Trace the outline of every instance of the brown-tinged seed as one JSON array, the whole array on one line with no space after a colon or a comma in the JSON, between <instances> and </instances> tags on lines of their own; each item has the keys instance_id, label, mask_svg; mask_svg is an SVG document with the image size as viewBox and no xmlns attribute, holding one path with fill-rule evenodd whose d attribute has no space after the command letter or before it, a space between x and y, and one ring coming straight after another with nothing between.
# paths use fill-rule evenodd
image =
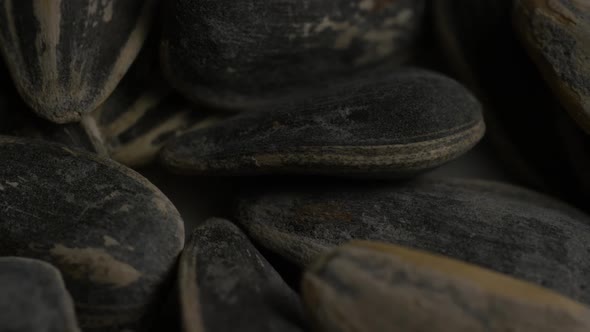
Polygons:
<instances>
[{"instance_id":1,"label":"brown-tinged seed","mask_svg":"<svg viewBox=\"0 0 590 332\"><path fill-rule=\"evenodd\" d=\"M320 258L305 275L302 288L306 306L318 331L374 331L425 332L436 331L445 332L556 331L590 331L590 308L544 288L476 266L442 256L400 246L370 242L354 242L334 250Z\"/></svg>"}]
</instances>

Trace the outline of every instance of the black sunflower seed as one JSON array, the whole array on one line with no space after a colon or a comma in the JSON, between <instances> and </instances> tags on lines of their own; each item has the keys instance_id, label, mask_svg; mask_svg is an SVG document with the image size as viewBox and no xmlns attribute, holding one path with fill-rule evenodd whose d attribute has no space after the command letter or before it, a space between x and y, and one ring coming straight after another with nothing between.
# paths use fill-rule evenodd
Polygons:
<instances>
[{"instance_id":1,"label":"black sunflower seed","mask_svg":"<svg viewBox=\"0 0 590 332\"><path fill-rule=\"evenodd\" d=\"M155 0L109 0L105 1L93 0L70 1L4 0L0 6L0 50L6 61L20 94L38 115L54 122L61 123L79 120L81 115L92 111L109 96L125 73L139 51L147 34L155 4Z\"/></svg>"},{"instance_id":2,"label":"black sunflower seed","mask_svg":"<svg viewBox=\"0 0 590 332\"><path fill-rule=\"evenodd\" d=\"M179 293L183 326L185 332L213 331L303 331L301 305L295 292L288 287L274 269L249 241L239 228L226 220L214 218L197 227L181 256L179 272Z\"/></svg>"},{"instance_id":3,"label":"black sunflower seed","mask_svg":"<svg viewBox=\"0 0 590 332\"><path fill-rule=\"evenodd\" d=\"M51 265L41 261L18 257L0 257L0 331L31 332L53 331L74 332L79 332L72 300L68 292L65 288L64 283L59 271Z\"/></svg>"},{"instance_id":4,"label":"black sunflower seed","mask_svg":"<svg viewBox=\"0 0 590 332\"><path fill-rule=\"evenodd\" d=\"M175 208L161 192L137 173L114 162L60 145L8 137L0 137L0 235L0 255L13 255L40 259L55 265L61 272L75 303L81 327L85 330L114 330L142 325L157 302L184 242L184 230L181 218Z\"/></svg>"},{"instance_id":5,"label":"black sunflower seed","mask_svg":"<svg viewBox=\"0 0 590 332\"><path fill-rule=\"evenodd\" d=\"M189 0L169 1L164 20L162 43L162 57L163 69L171 83L188 98L225 108L238 109L254 109L291 93L303 87L324 86L326 79L345 76L362 68L385 62L399 64L411 54L421 26L424 8L424 0L361 0L315 1L303 0L242 2L238 1L207 0L196 2Z\"/></svg>"},{"instance_id":6,"label":"black sunflower seed","mask_svg":"<svg viewBox=\"0 0 590 332\"><path fill-rule=\"evenodd\" d=\"M378 240L427 250L470 262L550 288L584 303L590 303L590 290L587 277L590 269L586 256L590 250L590 217L565 204L542 195L520 188L491 182L460 180L425 179L417 182L392 184L384 183L315 184L307 186L283 185L279 188L265 190L262 194L244 194L238 205L237 220L258 243L303 267L320 253L336 245L352 239Z\"/></svg>"},{"instance_id":7,"label":"black sunflower seed","mask_svg":"<svg viewBox=\"0 0 590 332\"><path fill-rule=\"evenodd\" d=\"M405 176L437 166L460 155L471 148L483 136L484 128L479 102L458 83L440 75L416 69L406 69L387 75L365 77L291 104L278 104L263 111L246 113L206 128L190 132L174 140L163 149L162 158L165 165L180 173L227 174L306 173L380 175Z\"/></svg>"}]
</instances>

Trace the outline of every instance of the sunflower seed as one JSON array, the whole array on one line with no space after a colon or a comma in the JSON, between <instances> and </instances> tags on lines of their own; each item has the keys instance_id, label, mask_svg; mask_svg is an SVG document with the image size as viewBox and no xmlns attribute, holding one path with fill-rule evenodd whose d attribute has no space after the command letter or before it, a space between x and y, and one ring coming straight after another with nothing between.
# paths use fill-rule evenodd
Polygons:
<instances>
[{"instance_id":1,"label":"sunflower seed","mask_svg":"<svg viewBox=\"0 0 590 332\"><path fill-rule=\"evenodd\" d=\"M162 52L163 69L171 83L189 99L231 109L255 109L275 99L290 95L299 88L325 86L325 80L344 76L363 68L386 62L397 65L408 57L419 34L424 8L424 0L347 0L329 1L291 0L279 2L271 0L244 3L238 1L204 0L197 3L190 0L170 1L163 21Z\"/></svg>"},{"instance_id":2,"label":"sunflower seed","mask_svg":"<svg viewBox=\"0 0 590 332\"><path fill-rule=\"evenodd\" d=\"M409 183L390 184L378 182L338 184L325 184L315 181L312 186L282 184L280 188L266 189L263 194L245 193L238 206L237 220L258 243L301 266L309 264L319 253L351 239L375 240L404 245L443 254L520 278L550 288L584 303L590 303L590 289L587 278L590 268L586 255L590 249L590 217L563 203L524 189L492 182L461 180L426 179Z\"/></svg>"},{"instance_id":3,"label":"sunflower seed","mask_svg":"<svg viewBox=\"0 0 590 332\"><path fill-rule=\"evenodd\" d=\"M59 269L75 302L82 329L107 331L139 326L146 321L151 310L155 305L184 242L184 231L182 221L176 209L160 191L138 174L112 161L60 145L9 137L0 137L0 205L0 233L2 237L0 244L0 255L12 255L40 259L51 263Z\"/></svg>"},{"instance_id":4,"label":"sunflower seed","mask_svg":"<svg viewBox=\"0 0 590 332\"><path fill-rule=\"evenodd\" d=\"M439 165L464 153L477 143L485 132L479 102L457 82L440 75L418 69L407 69L388 75L370 76L344 84L325 93L286 105L278 104L264 111L246 113L200 130L192 131L171 142L162 150L162 159L169 168L182 173L213 174L314 173L408 176Z\"/></svg>"},{"instance_id":5,"label":"sunflower seed","mask_svg":"<svg viewBox=\"0 0 590 332\"><path fill-rule=\"evenodd\" d=\"M13 80L24 99L40 116L57 123L73 122L80 119L81 115L92 111L108 97L137 55L147 34L156 1L129 0L125 1L113 0L102 1L94 0L72 1L17 0L4 0L0 6L0 50L9 67Z\"/></svg>"},{"instance_id":6,"label":"sunflower seed","mask_svg":"<svg viewBox=\"0 0 590 332\"><path fill-rule=\"evenodd\" d=\"M279 275L236 226L226 220L214 218L197 227L194 232L181 257L179 272L179 286L182 318L185 332L209 331L304 331L298 324L302 324L301 305L297 296L284 282Z\"/></svg>"},{"instance_id":7,"label":"sunflower seed","mask_svg":"<svg viewBox=\"0 0 590 332\"><path fill-rule=\"evenodd\" d=\"M554 92L558 95L562 104L585 131L590 133L590 3L586 0L516 0L514 19L516 31L520 34L523 42L532 58L536 63Z\"/></svg>"},{"instance_id":8,"label":"sunflower seed","mask_svg":"<svg viewBox=\"0 0 590 332\"><path fill-rule=\"evenodd\" d=\"M76 319L72 300L64 285L63 280L58 270L51 265L41 261L17 257L0 257L0 331L29 332L57 331L70 332L79 332Z\"/></svg>"},{"instance_id":9,"label":"sunflower seed","mask_svg":"<svg viewBox=\"0 0 590 332\"><path fill-rule=\"evenodd\" d=\"M396 331L454 331L588 331L590 327L590 308L541 287L449 258L398 246L367 242L358 242L338 248L319 259L305 275L302 289L306 304L318 331L390 331L394 326Z\"/></svg>"}]
</instances>

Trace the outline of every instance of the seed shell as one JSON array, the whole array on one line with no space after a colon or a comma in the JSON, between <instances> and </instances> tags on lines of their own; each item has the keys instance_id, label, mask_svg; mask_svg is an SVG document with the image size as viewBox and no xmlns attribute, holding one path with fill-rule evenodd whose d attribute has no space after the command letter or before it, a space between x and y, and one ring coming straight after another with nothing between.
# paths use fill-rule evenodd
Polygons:
<instances>
[{"instance_id":1,"label":"seed shell","mask_svg":"<svg viewBox=\"0 0 590 332\"><path fill-rule=\"evenodd\" d=\"M590 308L544 288L466 263L445 257L394 245L366 242L358 242L335 249L318 260L306 274L303 284L303 296L318 331L413 331L417 332L498 331L588 331L590 327Z\"/></svg>"},{"instance_id":2,"label":"seed shell","mask_svg":"<svg viewBox=\"0 0 590 332\"><path fill-rule=\"evenodd\" d=\"M12 255L39 259L49 262L59 269L74 300L81 328L85 330L115 331L125 328L138 328L149 321L149 315L157 304L184 243L184 230L181 217L169 200L156 188L139 174L110 160L61 145L0 135L0 212L0 256Z\"/></svg>"},{"instance_id":3,"label":"seed shell","mask_svg":"<svg viewBox=\"0 0 590 332\"><path fill-rule=\"evenodd\" d=\"M295 292L289 288L274 269L252 244L239 228L227 220L212 218L196 228L180 259L179 282L182 321L186 332L215 331L304 331L298 324L303 324L301 304Z\"/></svg>"},{"instance_id":4,"label":"seed shell","mask_svg":"<svg viewBox=\"0 0 590 332\"><path fill-rule=\"evenodd\" d=\"M56 123L62 123L78 121L82 115L92 111L106 99L115 88L137 55L146 37L154 10L156 1L152 0L109 0L105 1L91 0L68 1L56 0L52 1L38 0L4 0L0 6L0 51L6 62L19 92L28 105L40 116Z\"/></svg>"},{"instance_id":5,"label":"seed shell","mask_svg":"<svg viewBox=\"0 0 590 332\"><path fill-rule=\"evenodd\" d=\"M261 193L246 192L238 202L236 219L256 242L302 267L306 266L321 253L337 245L353 239L383 241L442 254L532 282L554 290L583 303L590 303L590 291L587 277L590 272L590 264L586 258L590 241L590 217L578 210L546 196L517 187L488 181L431 178L417 181L393 184L382 182L348 183L337 181L326 183L316 180L307 186L303 180L299 185L279 184L275 187L263 189Z\"/></svg>"},{"instance_id":6,"label":"seed shell","mask_svg":"<svg viewBox=\"0 0 590 332\"><path fill-rule=\"evenodd\" d=\"M72 300L65 286L59 271L51 265L41 261L19 257L0 257L0 331L31 332L79 332Z\"/></svg>"},{"instance_id":7,"label":"seed shell","mask_svg":"<svg viewBox=\"0 0 590 332\"><path fill-rule=\"evenodd\" d=\"M168 1L164 16L161 49L163 69L170 83L188 98L222 108L239 110L248 109L257 109L273 100L288 96L300 89L324 87L327 80L344 77L367 68L387 62L396 65L404 61L413 52L415 41L419 38L425 4L424 0L398 0L394 1L364 0L347 1L303 0L241 2L228 0L205 0L197 2L189 0Z\"/></svg>"},{"instance_id":8,"label":"seed shell","mask_svg":"<svg viewBox=\"0 0 590 332\"><path fill-rule=\"evenodd\" d=\"M590 134L590 3L586 0L515 0L514 21L515 28L525 46L546 80L560 99L561 103L584 130Z\"/></svg>"},{"instance_id":9,"label":"seed shell","mask_svg":"<svg viewBox=\"0 0 590 332\"><path fill-rule=\"evenodd\" d=\"M369 75L314 96L288 104L279 104L263 111L245 113L202 129L189 132L170 142L162 151L163 163L174 171L191 174L228 174L232 175L282 173L383 175L401 177L411 175L440 165L466 152L480 140L485 130L480 105L474 97L458 83L441 75L418 69L408 69L385 75Z\"/></svg>"}]
</instances>

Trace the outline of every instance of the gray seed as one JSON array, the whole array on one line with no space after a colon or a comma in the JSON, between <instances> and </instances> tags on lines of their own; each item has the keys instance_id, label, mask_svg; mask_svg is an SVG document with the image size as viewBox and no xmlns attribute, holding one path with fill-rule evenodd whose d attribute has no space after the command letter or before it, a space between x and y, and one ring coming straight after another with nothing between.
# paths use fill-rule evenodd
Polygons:
<instances>
[{"instance_id":1,"label":"gray seed","mask_svg":"<svg viewBox=\"0 0 590 332\"><path fill-rule=\"evenodd\" d=\"M182 221L176 209L160 191L138 174L112 161L60 145L8 137L0 137L0 235L0 254L37 258L51 263L61 271L66 284L74 299L81 327L85 330L115 331L127 327L133 328L145 323L157 302L184 242L184 231Z\"/></svg>"},{"instance_id":2,"label":"gray seed","mask_svg":"<svg viewBox=\"0 0 590 332\"><path fill-rule=\"evenodd\" d=\"M352 239L376 240L408 246L446 255L517 277L550 288L581 302L590 303L590 290L587 283L590 270L587 254L590 250L590 218L579 211L551 198L512 186L482 181L426 179L416 182L395 184L375 183L331 185L315 183L313 187L283 186L279 189L267 189L264 194L245 195L239 203L237 220L257 242L300 266L306 266L319 254L336 245Z\"/></svg>"},{"instance_id":3,"label":"gray seed","mask_svg":"<svg viewBox=\"0 0 590 332\"><path fill-rule=\"evenodd\" d=\"M464 153L479 141L485 131L479 102L458 83L440 75L417 69L409 69L382 76L370 75L341 85L324 93L289 104L278 104L263 111L249 112L206 128L190 132L174 140L163 149L162 158L165 165L178 172L196 174L233 174L301 173L344 174L405 176L435 167Z\"/></svg>"},{"instance_id":4,"label":"gray seed","mask_svg":"<svg viewBox=\"0 0 590 332\"><path fill-rule=\"evenodd\" d=\"M64 285L63 280L58 270L51 265L41 261L18 257L0 257L0 331L15 332L80 332L77 324L72 300Z\"/></svg>"},{"instance_id":5,"label":"gray seed","mask_svg":"<svg viewBox=\"0 0 590 332\"><path fill-rule=\"evenodd\" d=\"M294 91L306 87L324 87L327 79L345 76L364 68L385 62L398 64L409 56L418 37L424 10L424 0L340 0L336 1L298 0L275 1L271 0L249 2L225 0L205 0L197 2L189 0L169 1L164 21L162 41L162 57L163 69L171 83L188 98L229 109L256 109L274 99L290 96Z\"/></svg>"},{"instance_id":6,"label":"gray seed","mask_svg":"<svg viewBox=\"0 0 590 332\"><path fill-rule=\"evenodd\" d=\"M563 105L586 132L590 133L590 3L586 0L517 0L514 13L515 28L520 35L531 56L558 97Z\"/></svg>"},{"instance_id":7,"label":"gray seed","mask_svg":"<svg viewBox=\"0 0 590 332\"><path fill-rule=\"evenodd\" d=\"M139 51L147 34L155 4L154 0L143 1L137 0L85 0L81 1L5 0L0 5L0 51L8 65L14 81L22 97L35 111L38 115L54 122L61 123L76 121L84 114L93 110L109 96L125 73Z\"/></svg>"},{"instance_id":8,"label":"gray seed","mask_svg":"<svg viewBox=\"0 0 590 332\"><path fill-rule=\"evenodd\" d=\"M179 286L183 326L185 332L210 331L302 331L301 305L297 296L284 282L278 274L238 228L227 220L219 219L210 219L196 228L181 257L179 272Z\"/></svg>"},{"instance_id":9,"label":"gray seed","mask_svg":"<svg viewBox=\"0 0 590 332\"><path fill-rule=\"evenodd\" d=\"M318 260L305 275L303 283L303 295L309 311L318 331L406 331L423 332L438 331L442 332L545 331L590 331L590 308L543 288L485 269L442 256L398 246L367 242L357 242L335 249Z\"/></svg>"}]
</instances>

